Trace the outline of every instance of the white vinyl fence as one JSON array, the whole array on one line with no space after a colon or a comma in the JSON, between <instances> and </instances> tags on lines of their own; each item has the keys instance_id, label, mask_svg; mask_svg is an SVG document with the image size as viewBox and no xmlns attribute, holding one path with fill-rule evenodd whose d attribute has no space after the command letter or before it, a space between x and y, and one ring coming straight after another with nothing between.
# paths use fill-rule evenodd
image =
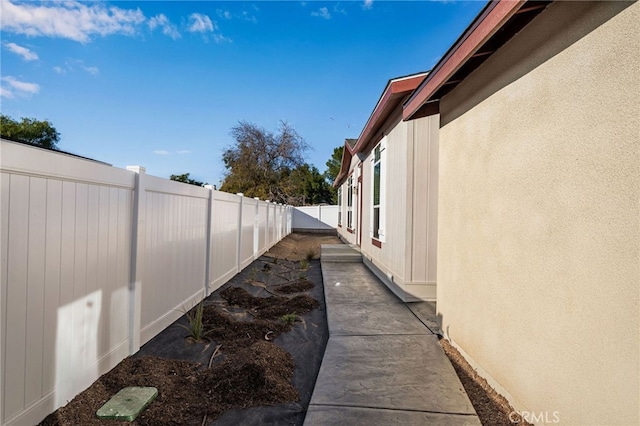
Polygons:
<instances>
[{"instance_id":1,"label":"white vinyl fence","mask_svg":"<svg viewBox=\"0 0 640 426\"><path fill-rule=\"evenodd\" d=\"M0 144L0 256L1 260L0 331L0 425L35 424L86 388L94 381L181 316L183 307L189 308L223 284L291 231L291 207L220 192L146 175L143 168L134 167L124 170L89 160L2 140Z\"/></svg>"},{"instance_id":2,"label":"white vinyl fence","mask_svg":"<svg viewBox=\"0 0 640 426\"><path fill-rule=\"evenodd\" d=\"M339 206L335 205L320 205L314 206L295 207L293 211L292 218L293 224L292 229L303 232L312 232L336 230L338 223L338 212Z\"/></svg>"}]
</instances>

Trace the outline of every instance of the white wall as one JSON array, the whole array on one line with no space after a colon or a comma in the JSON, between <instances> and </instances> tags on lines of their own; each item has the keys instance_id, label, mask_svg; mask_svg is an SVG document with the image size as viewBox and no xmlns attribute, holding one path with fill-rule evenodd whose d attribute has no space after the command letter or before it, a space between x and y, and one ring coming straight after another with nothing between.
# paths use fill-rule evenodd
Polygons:
<instances>
[{"instance_id":1,"label":"white wall","mask_svg":"<svg viewBox=\"0 0 640 426\"><path fill-rule=\"evenodd\" d=\"M435 115L406 122L401 120L401 111L399 107L389 118L383 127L384 143L382 174L383 196L381 200L385 218L383 225L385 233L381 244L374 244L372 237L372 209L373 151L367 152L363 162L362 193L357 196L362 198L362 240L360 245L364 261L397 296L406 301L435 300L436 294L437 212L438 137L439 116ZM338 229L341 237L351 243L355 243L354 235L343 227ZM343 223L346 219L346 198L347 186L346 181L343 185ZM351 170L358 170L359 157L353 156ZM353 214L359 214L360 205L358 200Z\"/></svg>"},{"instance_id":2,"label":"white wall","mask_svg":"<svg viewBox=\"0 0 640 426\"><path fill-rule=\"evenodd\" d=\"M188 308L231 278L245 266L290 232L291 211L289 207L246 198L146 175L141 167L125 170L59 153L3 140L0 144L0 278L1 282L0 305L0 425L35 424L79 393L179 317L182 307Z\"/></svg>"},{"instance_id":3,"label":"white wall","mask_svg":"<svg viewBox=\"0 0 640 426\"><path fill-rule=\"evenodd\" d=\"M329 230L337 228L338 220L338 205L319 205L317 206L306 206L293 208L292 221L293 219L293 228L297 230Z\"/></svg>"}]
</instances>

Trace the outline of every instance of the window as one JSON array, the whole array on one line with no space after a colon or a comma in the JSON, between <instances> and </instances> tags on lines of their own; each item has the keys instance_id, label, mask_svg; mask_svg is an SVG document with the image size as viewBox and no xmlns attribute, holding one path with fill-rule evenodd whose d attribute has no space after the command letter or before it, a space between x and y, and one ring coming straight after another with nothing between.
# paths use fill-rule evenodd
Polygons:
<instances>
[{"instance_id":1,"label":"window","mask_svg":"<svg viewBox=\"0 0 640 426\"><path fill-rule=\"evenodd\" d=\"M338 215L338 226L342 226L342 186L340 186L337 191Z\"/></svg>"},{"instance_id":2,"label":"window","mask_svg":"<svg viewBox=\"0 0 640 426\"><path fill-rule=\"evenodd\" d=\"M348 178L347 189L348 193L347 194L347 229L353 229L353 174Z\"/></svg>"},{"instance_id":3,"label":"window","mask_svg":"<svg viewBox=\"0 0 640 426\"><path fill-rule=\"evenodd\" d=\"M371 233L372 238L379 241L383 241L384 237L384 201L385 195L384 168L383 164L385 155L384 148L384 140L374 148L372 159L372 190Z\"/></svg>"}]
</instances>

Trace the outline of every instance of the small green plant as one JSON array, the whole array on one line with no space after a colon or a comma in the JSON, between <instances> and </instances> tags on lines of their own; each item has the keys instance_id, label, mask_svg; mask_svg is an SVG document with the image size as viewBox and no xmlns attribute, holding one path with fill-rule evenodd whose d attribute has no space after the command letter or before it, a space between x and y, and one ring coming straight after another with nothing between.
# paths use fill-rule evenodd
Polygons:
<instances>
[{"instance_id":1,"label":"small green plant","mask_svg":"<svg viewBox=\"0 0 640 426\"><path fill-rule=\"evenodd\" d=\"M301 271L298 275L298 280L302 280L307 278L307 277L306 273L302 272Z\"/></svg>"},{"instance_id":2,"label":"small green plant","mask_svg":"<svg viewBox=\"0 0 640 426\"><path fill-rule=\"evenodd\" d=\"M273 257L273 261L272 259L273 264L278 264L278 259L277 257Z\"/></svg>"},{"instance_id":3,"label":"small green plant","mask_svg":"<svg viewBox=\"0 0 640 426\"><path fill-rule=\"evenodd\" d=\"M293 325L296 321L298 318L298 316L294 313L290 313L282 316L280 318L285 324L289 325Z\"/></svg>"},{"instance_id":4,"label":"small green plant","mask_svg":"<svg viewBox=\"0 0 640 426\"><path fill-rule=\"evenodd\" d=\"M255 266L249 271L248 276L248 281L256 281L258 270L259 269Z\"/></svg>"},{"instance_id":5,"label":"small green plant","mask_svg":"<svg viewBox=\"0 0 640 426\"><path fill-rule=\"evenodd\" d=\"M313 249L309 249L306 254L306 260L309 261L313 260L316 256L316 251Z\"/></svg>"},{"instance_id":6,"label":"small green plant","mask_svg":"<svg viewBox=\"0 0 640 426\"><path fill-rule=\"evenodd\" d=\"M188 311L185 309L181 310L186 316L188 321L188 325L177 324L189 332L189 337L198 342L202 341L208 333L212 331L212 330L205 331L203 322L204 304L204 300L201 300L192 310Z\"/></svg>"},{"instance_id":7,"label":"small green plant","mask_svg":"<svg viewBox=\"0 0 640 426\"><path fill-rule=\"evenodd\" d=\"M301 269L305 270L309 268L309 260L305 258L305 259L300 260L300 265Z\"/></svg>"}]
</instances>

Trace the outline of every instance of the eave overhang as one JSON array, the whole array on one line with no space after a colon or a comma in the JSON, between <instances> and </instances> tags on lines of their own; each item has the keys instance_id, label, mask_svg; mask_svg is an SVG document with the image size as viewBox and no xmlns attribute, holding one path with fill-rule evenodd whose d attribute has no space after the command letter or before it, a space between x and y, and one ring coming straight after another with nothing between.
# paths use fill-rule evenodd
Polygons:
<instances>
[{"instance_id":1,"label":"eave overhang","mask_svg":"<svg viewBox=\"0 0 640 426\"><path fill-rule=\"evenodd\" d=\"M536 16L546 8L552 1L502 0L495 0L488 3L476 18L436 65L431 72L403 105L403 117L405 121L428 115L434 110L434 103L440 100L443 96L454 88L496 51L531 21Z\"/></svg>"},{"instance_id":2,"label":"eave overhang","mask_svg":"<svg viewBox=\"0 0 640 426\"><path fill-rule=\"evenodd\" d=\"M352 157L358 153L366 151L373 144L378 141L381 129L394 111L399 107L409 94L413 92L424 80L428 73L423 72L403 77L401 77L389 80L381 96L360 135L353 146L346 141L341 166L341 170L334 182L334 187L341 186L348 174Z\"/></svg>"}]
</instances>

